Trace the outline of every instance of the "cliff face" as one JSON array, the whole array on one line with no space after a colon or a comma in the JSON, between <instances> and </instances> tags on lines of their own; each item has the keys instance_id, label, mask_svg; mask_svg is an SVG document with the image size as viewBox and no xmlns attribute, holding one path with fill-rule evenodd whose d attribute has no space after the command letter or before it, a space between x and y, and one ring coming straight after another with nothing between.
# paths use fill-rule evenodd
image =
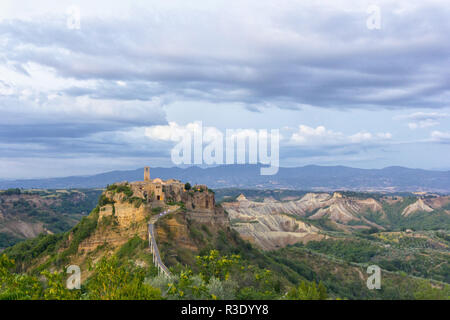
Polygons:
<instances>
[{"instance_id":1,"label":"cliff face","mask_svg":"<svg viewBox=\"0 0 450 320\"><path fill-rule=\"evenodd\" d=\"M174 266L178 264L185 265L196 265L195 256L199 254L203 249L219 248L223 247L224 243L229 246L236 244L236 238L232 237L237 235L230 229L227 216L221 207L214 210L192 211L184 210L162 217L156 224L157 240L161 256L166 266Z\"/></svg>"},{"instance_id":2,"label":"cliff face","mask_svg":"<svg viewBox=\"0 0 450 320\"><path fill-rule=\"evenodd\" d=\"M402 216L408 216L416 212L423 211L427 212L431 212L434 210L430 206L426 204L423 200L419 198L417 201L410 205L405 208L402 213Z\"/></svg>"},{"instance_id":3,"label":"cliff face","mask_svg":"<svg viewBox=\"0 0 450 320\"><path fill-rule=\"evenodd\" d=\"M194 258L194 253L209 244L214 248L215 242L220 234L230 235L228 219L223 209L215 204L214 193L205 186L194 186L193 190L184 191L184 185L176 181L172 183L159 182L158 186L162 186L163 197L159 198L153 196L149 197L152 186L147 186L146 182L130 183L122 183L111 185L101 194L97 207L86 217L65 235L55 236L53 249L22 264L23 270L33 270L46 262L51 270L61 270L62 266L73 264L80 266L85 271L82 275L83 281L90 276L89 263L95 263L105 256L122 252L126 252L126 259L131 259L140 265L152 265L152 257L148 244L148 223L151 219L156 220L155 228L158 245L165 244L164 248L159 249L164 259L177 258L179 262L187 262L178 256L187 256ZM166 211L171 213L160 217L160 213ZM7 217L2 213L2 221Z\"/></svg>"},{"instance_id":4,"label":"cliff face","mask_svg":"<svg viewBox=\"0 0 450 320\"><path fill-rule=\"evenodd\" d=\"M97 226L93 232L79 244L77 254L71 257L71 263L81 266L83 270L89 270L87 267L89 261L96 262L100 260L103 256L116 253L126 244L132 239L140 238L145 245L138 250L142 250L143 257L137 256L135 260L137 264L144 266L151 264L151 254L147 245L148 241L147 221L152 212L148 205L141 205L137 207L132 203L121 199L115 195L115 204L108 204L100 208L97 222ZM88 271L82 274L83 281L92 274Z\"/></svg>"},{"instance_id":5,"label":"cliff face","mask_svg":"<svg viewBox=\"0 0 450 320\"><path fill-rule=\"evenodd\" d=\"M190 191L182 194L182 202L185 203L186 207L188 210L211 211L215 210L215 198L213 193L209 191L197 192L199 191Z\"/></svg>"},{"instance_id":6,"label":"cliff face","mask_svg":"<svg viewBox=\"0 0 450 320\"><path fill-rule=\"evenodd\" d=\"M298 200L294 201L279 201L266 199L262 202L249 201L244 197L239 197L239 201L235 203L229 203L225 204L227 210L237 206L243 211L250 210L257 211L262 214L266 214L282 213L300 217L308 217L311 219L319 219L323 217L327 217L336 222L343 223L347 223L352 220L359 221L360 217L359 215L367 210L383 213L382 205L372 198L366 199L356 199L344 197L339 193L335 193L332 195L325 193L308 193Z\"/></svg>"},{"instance_id":7,"label":"cliff face","mask_svg":"<svg viewBox=\"0 0 450 320\"><path fill-rule=\"evenodd\" d=\"M187 210L187 218L191 219L203 224L214 225L212 224L228 225L228 219L222 207L216 206L214 193L205 186L195 186L190 190L180 189L178 185L174 184L173 185L169 184L164 187L166 199L170 199L175 202L182 202Z\"/></svg>"},{"instance_id":8,"label":"cliff face","mask_svg":"<svg viewBox=\"0 0 450 320\"><path fill-rule=\"evenodd\" d=\"M173 242L179 247L193 251L198 250L187 224L208 225L213 229L217 227L222 228L229 226L227 217L223 209L215 205L214 193L204 187L195 186L192 190L186 191L183 184L178 182L163 184L164 201L150 201L142 190L142 181L136 185L125 183L111 186L103 193L99 210L96 229L85 239L79 244L78 253L75 259L77 263L83 264L87 258L97 260L105 254L116 252L132 238L136 236L148 242L148 222L153 215L157 215L162 211L170 210L171 214L158 221L155 226L158 243ZM160 220L164 220L163 224Z\"/></svg>"},{"instance_id":9,"label":"cliff face","mask_svg":"<svg viewBox=\"0 0 450 320\"><path fill-rule=\"evenodd\" d=\"M137 208L134 205L127 202L116 202L114 205L110 204L100 208L96 231L89 237L80 243L79 248L79 252L87 253L95 250L99 246L106 244L112 249L118 248L136 235L144 240L148 239L146 218L150 215L150 210L145 206L141 206Z\"/></svg>"},{"instance_id":10,"label":"cliff face","mask_svg":"<svg viewBox=\"0 0 450 320\"><path fill-rule=\"evenodd\" d=\"M289 203L283 208L282 203L272 200L273 201L257 202L249 201L242 195L237 203L224 203L224 208L228 212L232 228L239 232L242 238L251 242L266 250L271 250L299 242L306 242L312 240L319 240L325 237L319 233L319 229L307 223L297 220L293 217L286 214L285 212L301 214L304 212L296 206Z\"/></svg>"},{"instance_id":11,"label":"cliff face","mask_svg":"<svg viewBox=\"0 0 450 320\"><path fill-rule=\"evenodd\" d=\"M149 206L146 205L143 200L137 205L133 202L129 201L125 194L119 193L106 192L105 195L113 204L107 204L100 208L99 217L100 222L104 217L113 216L117 220L118 224L121 228L125 228L129 227L132 223L139 223L143 222L149 216L150 210Z\"/></svg>"},{"instance_id":12,"label":"cliff face","mask_svg":"<svg viewBox=\"0 0 450 320\"><path fill-rule=\"evenodd\" d=\"M232 227L240 233L242 237L256 244L265 249L274 249L298 242L304 242L325 238L317 227L313 226L314 220L326 219L332 222L334 227L349 232L354 225L359 225L355 228L365 228L376 227L383 230L383 227L367 220L365 214L369 211L385 216L382 205L373 198L359 199L344 196L337 192L331 195L327 193L308 193L298 200L286 201L279 201L267 198L262 202L250 201L243 195L239 195L236 202L223 204L224 208L228 212ZM309 224L306 220L312 220Z\"/></svg>"},{"instance_id":13,"label":"cliff face","mask_svg":"<svg viewBox=\"0 0 450 320\"><path fill-rule=\"evenodd\" d=\"M225 227L229 227L229 220L227 215L225 211L222 207L217 207L212 210L195 210L187 212L187 218L198 222L203 224L210 225L219 225Z\"/></svg>"}]
</instances>

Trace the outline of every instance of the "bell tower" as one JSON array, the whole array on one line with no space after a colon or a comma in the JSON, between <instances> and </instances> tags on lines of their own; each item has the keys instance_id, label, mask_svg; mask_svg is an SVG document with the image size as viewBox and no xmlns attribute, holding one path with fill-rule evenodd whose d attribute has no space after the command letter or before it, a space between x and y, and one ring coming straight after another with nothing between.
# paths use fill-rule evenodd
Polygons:
<instances>
[{"instance_id":1,"label":"bell tower","mask_svg":"<svg viewBox=\"0 0 450 320\"><path fill-rule=\"evenodd\" d=\"M144 170L144 181L150 181L150 167L145 167Z\"/></svg>"}]
</instances>

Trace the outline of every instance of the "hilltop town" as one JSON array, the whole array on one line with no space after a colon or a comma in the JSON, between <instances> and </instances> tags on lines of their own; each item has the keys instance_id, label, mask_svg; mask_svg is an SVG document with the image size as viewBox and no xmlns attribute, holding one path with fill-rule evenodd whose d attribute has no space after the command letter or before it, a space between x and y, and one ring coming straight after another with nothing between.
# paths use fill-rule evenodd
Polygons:
<instances>
[{"instance_id":1,"label":"hilltop town","mask_svg":"<svg viewBox=\"0 0 450 320\"><path fill-rule=\"evenodd\" d=\"M205 185L196 185L192 186L188 183L183 183L179 180L171 179L164 181L159 178L150 179L150 168L145 166L144 173L144 180L133 182L123 182L108 186L104 194L105 204L100 210L101 216L106 216L113 213L120 221L122 216L128 216L127 212L131 209L127 202L135 202L137 209L147 212L151 209L172 207L173 210L181 207L186 210L190 218L206 223L225 223L224 212L220 206L216 206L214 192ZM136 220L137 216L128 218Z\"/></svg>"},{"instance_id":2,"label":"hilltop town","mask_svg":"<svg viewBox=\"0 0 450 320\"><path fill-rule=\"evenodd\" d=\"M229 230L229 220L223 208L215 203L215 193L205 185L191 185L174 179L164 180L150 177L150 167L145 167L142 181L129 182L125 181L108 185L101 195L96 208L76 226L71 230L63 234L51 235L54 249L46 252L45 256L35 260L23 250L19 250L17 260L23 261L19 267L23 271L31 271L43 264L48 265L57 270L68 264L76 264L87 270L90 262L98 261L103 257L119 252L121 248L131 242L140 243L138 252L135 257L138 264L147 267L154 264L158 267L165 267L161 260L169 256L170 249L165 250L160 258L157 243L167 244L169 239L172 243L170 247L174 246L181 251L171 257L183 256L183 250L198 251L200 246L192 238L191 234L194 229L201 225L209 226L209 230ZM83 272L83 281L90 276L90 272ZM164 217L164 221L156 223L158 219Z\"/></svg>"}]
</instances>

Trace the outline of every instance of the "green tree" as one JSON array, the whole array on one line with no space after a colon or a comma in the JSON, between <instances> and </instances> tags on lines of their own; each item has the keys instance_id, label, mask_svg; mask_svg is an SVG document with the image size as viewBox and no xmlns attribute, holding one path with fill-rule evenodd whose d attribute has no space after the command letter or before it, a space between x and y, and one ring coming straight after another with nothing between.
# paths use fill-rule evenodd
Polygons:
<instances>
[{"instance_id":1,"label":"green tree","mask_svg":"<svg viewBox=\"0 0 450 320\"><path fill-rule=\"evenodd\" d=\"M145 270L141 268L135 267L128 263L120 266L118 258L114 256L111 258L103 258L94 266L94 274L89 280L87 284L88 298L94 300L157 300L162 299L161 290L144 283L145 275Z\"/></svg>"},{"instance_id":2,"label":"green tree","mask_svg":"<svg viewBox=\"0 0 450 320\"><path fill-rule=\"evenodd\" d=\"M168 287L167 294L170 298L177 299L206 299L210 298L206 285L202 277L198 275L194 275L191 269L188 268L180 273L179 277L173 278L171 282L168 283Z\"/></svg>"},{"instance_id":3,"label":"green tree","mask_svg":"<svg viewBox=\"0 0 450 320\"><path fill-rule=\"evenodd\" d=\"M327 298L327 292L326 288L322 282L323 281L320 281L318 287L319 296L319 300L326 300Z\"/></svg>"},{"instance_id":4,"label":"green tree","mask_svg":"<svg viewBox=\"0 0 450 320\"><path fill-rule=\"evenodd\" d=\"M327 297L326 289L322 283L319 283L319 286L317 287L315 282L302 281L299 286L291 289L287 294L286 298L292 300L325 300Z\"/></svg>"},{"instance_id":5,"label":"green tree","mask_svg":"<svg viewBox=\"0 0 450 320\"><path fill-rule=\"evenodd\" d=\"M0 300L19 300L40 299L42 291L42 286L36 277L32 277L27 275L23 275L17 274L10 272L14 269L15 265L14 261L10 259L4 254L0 256Z\"/></svg>"},{"instance_id":6,"label":"green tree","mask_svg":"<svg viewBox=\"0 0 450 320\"><path fill-rule=\"evenodd\" d=\"M264 300L275 299L279 297L277 280L276 282L271 271L267 269L260 269L252 264L248 266L240 266L239 271L233 274L233 278L239 283L241 287L237 294L237 299L244 300Z\"/></svg>"},{"instance_id":7,"label":"green tree","mask_svg":"<svg viewBox=\"0 0 450 320\"><path fill-rule=\"evenodd\" d=\"M187 190L190 190L191 188L191 184L188 182L187 182L184 187L186 191Z\"/></svg>"},{"instance_id":8,"label":"green tree","mask_svg":"<svg viewBox=\"0 0 450 320\"><path fill-rule=\"evenodd\" d=\"M418 300L450 300L450 286L445 284L443 288L434 288L430 283L425 281L421 281L414 293L414 298Z\"/></svg>"},{"instance_id":9,"label":"green tree","mask_svg":"<svg viewBox=\"0 0 450 320\"><path fill-rule=\"evenodd\" d=\"M220 256L219 251L217 250L211 250L209 255L199 256L196 257L196 261L200 271L200 274L207 283L211 277L215 277L221 280L228 280L230 273L231 269L239 264L241 256L234 254L230 256Z\"/></svg>"},{"instance_id":10,"label":"green tree","mask_svg":"<svg viewBox=\"0 0 450 320\"><path fill-rule=\"evenodd\" d=\"M77 289L71 290L67 289L65 281L65 274L56 272L50 272L46 270L40 273L47 278L47 286L43 292L43 298L46 300L76 300L80 299L80 290L75 290Z\"/></svg>"}]
</instances>

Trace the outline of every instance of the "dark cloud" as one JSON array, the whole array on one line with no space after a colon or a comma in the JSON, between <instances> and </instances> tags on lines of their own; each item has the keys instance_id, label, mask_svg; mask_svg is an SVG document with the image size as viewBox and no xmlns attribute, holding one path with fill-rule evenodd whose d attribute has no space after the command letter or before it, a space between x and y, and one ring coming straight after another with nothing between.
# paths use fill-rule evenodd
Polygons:
<instances>
[{"instance_id":1,"label":"dark cloud","mask_svg":"<svg viewBox=\"0 0 450 320\"><path fill-rule=\"evenodd\" d=\"M99 84L94 88L68 88L65 94L126 100L145 100L153 96L176 96L182 99L197 99L215 102L240 102L251 105L269 103L281 107L294 104L307 104L321 107L344 108L440 108L446 106L449 92L448 79L450 45L447 40L450 31L449 8L424 5L406 14L397 14L387 8L383 11L382 29L373 32L365 27L366 12L349 12L323 7L313 8L295 7L267 20L259 29L230 17L222 17L222 25L216 15L206 16L194 11L189 19L183 19L178 11L169 21L162 21L144 10L133 20L115 20L85 19L81 30L70 30L65 27L65 21L12 21L0 23L0 32L7 43L4 54L18 65L34 62L53 68L61 77L98 80ZM129 81L130 85L119 89L115 83L119 80Z\"/></svg>"},{"instance_id":2,"label":"dark cloud","mask_svg":"<svg viewBox=\"0 0 450 320\"><path fill-rule=\"evenodd\" d=\"M0 75L0 158L75 158L84 156L118 158L169 158L170 143L151 141L143 135L143 127L167 123L164 106L176 102L206 102L222 106L231 103L243 106L257 117L269 108L300 109L308 105L321 108L313 126L321 125L330 108L342 110L371 109L403 109L412 114L416 107L428 112L403 119L417 122L416 127L428 128L445 111L431 110L449 107L450 89L450 41L450 6L417 2L404 8L382 2L382 30L367 30L366 25L367 13L348 4L342 9L321 2L310 5L293 1L281 1L276 4L258 1L232 5L218 1L217 5L208 8L160 9L156 8L135 10L132 19L120 16L92 15L82 16L81 30L68 29L64 18L52 16L42 16L31 19L0 19L0 68L18 76L17 84L7 75ZM352 156L382 149L383 143L322 146L282 146L281 158ZM448 132L440 127L428 138L437 143L448 143ZM55 85L39 86L47 77L34 77L41 72L51 73ZM341 125L352 132L358 132L356 119ZM219 119L228 125L236 115L231 113L228 119ZM273 119L273 128L282 122L281 116Z\"/></svg>"}]
</instances>

